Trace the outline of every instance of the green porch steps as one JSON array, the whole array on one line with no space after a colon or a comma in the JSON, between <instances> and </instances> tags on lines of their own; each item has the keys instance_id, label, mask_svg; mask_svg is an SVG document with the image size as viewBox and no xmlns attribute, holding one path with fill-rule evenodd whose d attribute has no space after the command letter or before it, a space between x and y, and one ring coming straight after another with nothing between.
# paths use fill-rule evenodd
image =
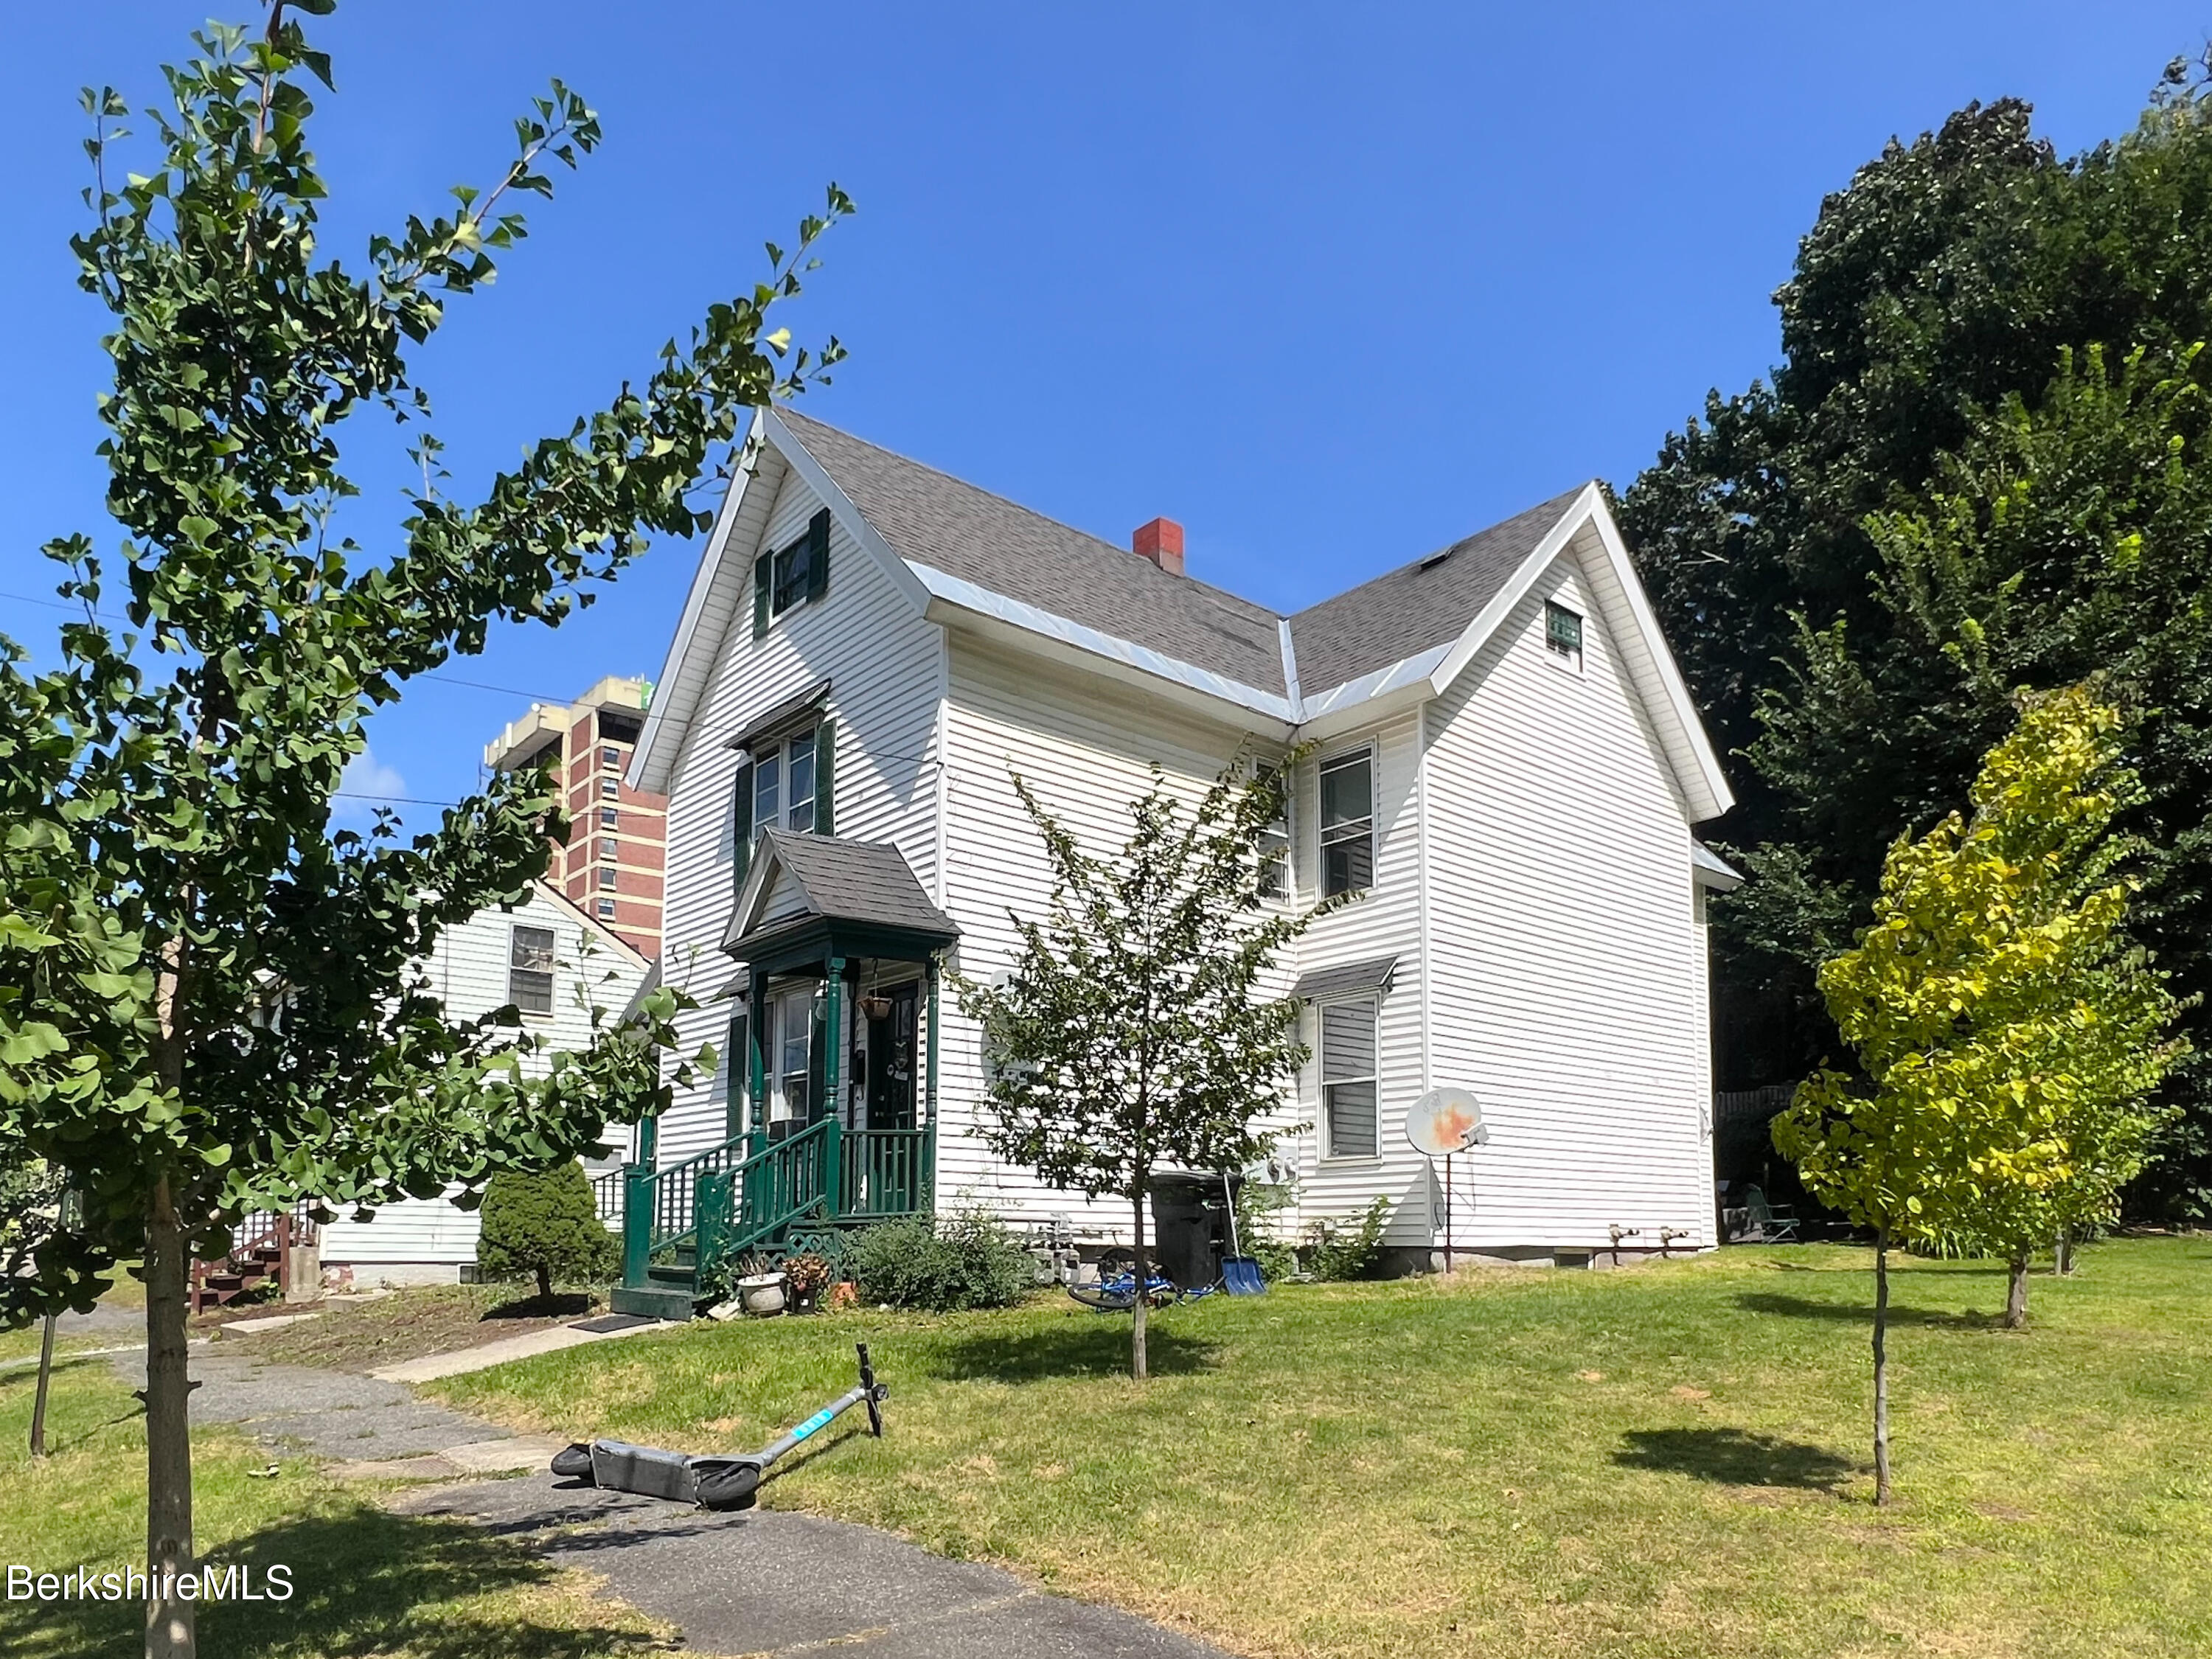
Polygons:
<instances>
[{"instance_id":1,"label":"green porch steps","mask_svg":"<svg viewBox=\"0 0 2212 1659\"><path fill-rule=\"evenodd\" d=\"M738 1136L666 1169L632 1166L624 1171L624 1280L610 1298L613 1311L671 1319L690 1318L720 1262L751 1252L775 1261L802 1249L817 1248L842 1231L927 1208L933 1176L933 1137L927 1129L846 1131L836 1120L825 1120L771 1146Z\"/></svg>"}]
</instances>

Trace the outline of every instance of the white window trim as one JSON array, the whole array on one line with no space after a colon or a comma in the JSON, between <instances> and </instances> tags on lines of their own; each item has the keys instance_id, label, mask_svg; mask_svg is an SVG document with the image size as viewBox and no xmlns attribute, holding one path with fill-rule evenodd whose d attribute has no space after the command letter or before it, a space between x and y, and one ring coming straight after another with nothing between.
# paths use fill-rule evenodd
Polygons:
<instances>
[{"instance_id":1,"label":"white window trim","mask_svg":"<svg viewBox=\"0 0 2212 1659\"><path fill-rule=\"evenodd\" d=\"M507 991L508 1000L526 1021L550 1022L558 1018L560 1002L560 940L557 928L533 922L516 922L510 927ZM520 933L526 931L544 934L550 942L550 965L544 971L548 982L548 1006L543 1010L524 1009L514 995L515 986L514 976L518 971L541 971L520 969L514 960Z\"/></svg>"},{"instance_id":2,"label":"white window trim","mask_svg":"<svg viewBox=\"0 0 2212 1659\"><path fill-rule=\"evenodd\" d=\"M1314 1022L1313 1064L1316 1089L1317 1164L1334 1169L1376 1168L1382 1163L1383 1127L1381 1055L1383 996L1378 990L1329 998L1311 1005ZM1375 1091L1375 1150L1371 1152L1336 1154L1332 1150L1328 1089L1332 1085L1326 1073L1323 1011L1326 1007L1366 1004L1374 1012L1373 1071L1369 1077L1336 1079L1340 1083L1370 1082Z\"/></svg>"},{"instance_id":3,"label":"white window trim","mask_svg":"<svg viewBox=\"0 0 2212 1659\"><path fill-rule=\"evenodd\" d=\"M1545 658L1556 669L1579 678L1583 676L1588 653L1589 616L1554 595L1545 599L1541 613L1540 643ZM1576 619L1583 643L1570 659L1566 653L1553 649L1550 640L1550 612L1555 609Z\"/></svg>"},{"instance_id":4,"label":"white window trim","mask_svg":"<svg viewBox=\"0 0 2212 1659\"><path fill-rule=\"evenodd\" d=\"M1262 895L1262 902L1278 910L1291 910L1297 907L1299 890L1298 880L1300 860L1297 855L1297 776L1293 774L1281 779L1283 793L1283 845L1280 855L1283 870L1282 889L1273 896ZM1254 760L1251 776L1255 784L1262 774L1272 769L1280 774L1283 769L1280 761L1272 763Z\"/></svg>"},{"instance_id":5,"label":"white window trim","mask_svg":"<svg viewBox=\"0 0 2212 1659\"><path fill-rule=\"evenodd\" d=\"M763 744L754 757L753 794L748 808L750 823L749 834L756 842L762 829L772 827L784 833L814 834L813 823L818 823L820 791L812 757L820 728L820 721L775 739L772 744ZM793 806L790 787L792 757L797 748L804 748L810 756L809 787L810 828L802 831L790 829L790 817ZM772 823L761 818L758 795L759 762L772 754L776 762L778 786L776 813Z\"/></svg>"},{"instance_id":6,"label":"white window trim","mask_svg":"<svg viewBox=\"0 0 2212 1659\"><path fill-rule=\"evenodd\" d=\"M1379 884L1381 766L1380 745L1372 737L1318 757L1316 765L1316 834L1313 893L1316 901L1326 898L1327 848L1333 844L1324 840L1327 830L1323 815L1322 779L1324 771L1364 756L1368 762L1370 779L1370 811L1367 822L1370 847L1370 878L1366 887L1347 890L1346 897L1373 892Z\"/></svg>"}]
</instances>

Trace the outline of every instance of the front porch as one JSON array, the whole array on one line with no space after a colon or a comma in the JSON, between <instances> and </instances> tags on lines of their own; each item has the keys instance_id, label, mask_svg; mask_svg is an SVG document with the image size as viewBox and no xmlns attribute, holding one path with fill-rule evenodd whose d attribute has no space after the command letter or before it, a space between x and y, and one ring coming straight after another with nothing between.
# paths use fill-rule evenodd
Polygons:
<instances>
[{"instance_id":1,"label":"front porch","mask_svg":"<svg viewBox=\"0 0 2212 1659\"><path fill-rule=\"evenodd\" d=\"M958 931L929 901L894 847L769 831L762 832L723 948L742 962L725 1055L726 1135L717 1146L664 1167L656 1158L657 1126L648 1122L623 1181L623 1279L611 1303L618 1311L688 1318L738 1259L751 1254L770 1262L809 1251L837 1258L852 1229L931 1209L934 1187L940 957Z\"/></svg>"}]
</instances>

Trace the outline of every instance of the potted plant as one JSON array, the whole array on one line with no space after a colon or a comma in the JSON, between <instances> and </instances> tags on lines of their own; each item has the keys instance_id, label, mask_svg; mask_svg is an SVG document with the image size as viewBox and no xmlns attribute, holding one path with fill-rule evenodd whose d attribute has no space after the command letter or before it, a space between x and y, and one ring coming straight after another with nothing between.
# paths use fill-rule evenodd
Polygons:
<instances>
[{"instance_id":1,"label":"potted plant","mask_svg":"<svg viewBox=\"0 0 2212 1659\"><path fill-rule=\"evenodd\" d=\"M786 1305L787 1275L763 1255L750 1252L737 1261L735 1291L744 1312L754 1316L769 1316L782 1312Z\"/></svg>"},{"instance_id":2,"label":"potted plant","mask_svg":"<svg viewBox=\"0 0 2212 1659\"><path fill-rule=\"evenodd\" d=\"M821 1296L835 1279L835 1271L829 1261L819 1254L810 1252L792 1256L784 1263L784 1274L797 1311L812 1311L818 1304Z\"/></svg>"}]
</instances>

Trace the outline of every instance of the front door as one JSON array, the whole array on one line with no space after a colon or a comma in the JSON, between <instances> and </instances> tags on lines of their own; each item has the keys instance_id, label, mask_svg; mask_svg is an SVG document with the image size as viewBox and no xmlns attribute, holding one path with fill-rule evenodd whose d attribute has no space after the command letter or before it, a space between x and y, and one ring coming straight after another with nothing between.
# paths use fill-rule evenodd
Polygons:
<instances>
[{"instance_id":1,"label":"front door","mask_svg":"<svg viewBox=\"0 0 2212 1659\"><path fill-rule=\"evenodd\" d=\"M910 981L880 994L889 1005L886 1013L867 1019L866 1127L872 1130L912 1129L915 1125L918 982Z\"/></svg>"}]
</instances>

